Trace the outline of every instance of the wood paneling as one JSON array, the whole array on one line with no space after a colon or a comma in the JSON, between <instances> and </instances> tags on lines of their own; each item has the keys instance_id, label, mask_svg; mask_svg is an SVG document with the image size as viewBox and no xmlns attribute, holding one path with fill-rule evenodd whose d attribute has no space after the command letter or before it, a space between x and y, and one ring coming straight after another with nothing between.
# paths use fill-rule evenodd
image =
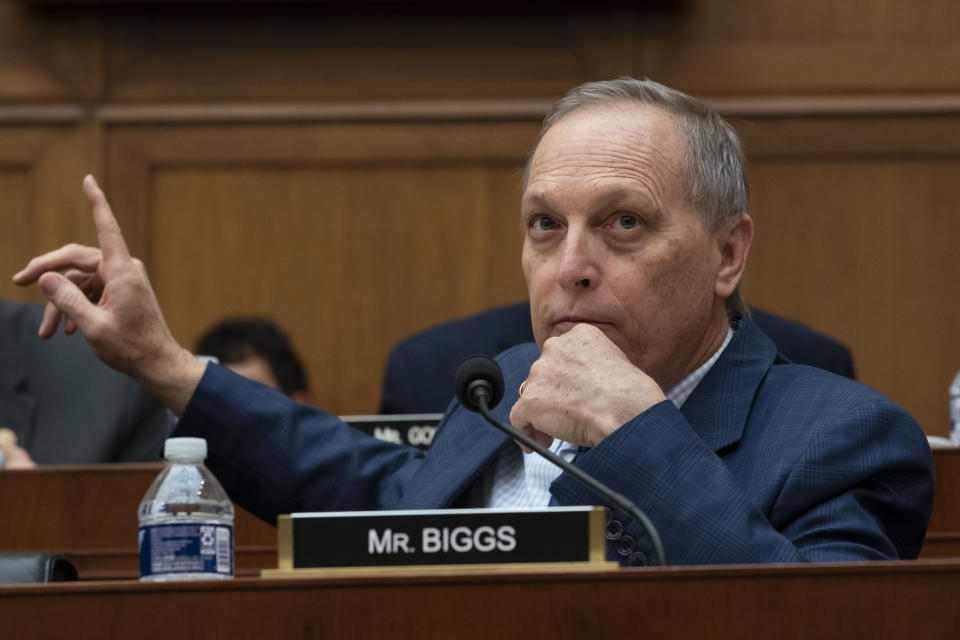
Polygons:
<instances>
[{"instance_id":1,"label":"wood paneling","mask_svg":"<svg viewBox=\"0 0 960 640\"><path fill-rule=\"evenodd\" d=\"M111 101L199 101L272 99L299 100L374 100L404 98L478 98L556 95L572 85L600 74L621 43L615 37L616 23L609 14L580 11L546 12L521 8L463 7L460 2L438 7L409 4L399 7L289 5L231 6L229 13L217 7L190 7L188 18L183 8L166 6L110 15L104 98Z\"/></svg>"},{"instance_id":2,"label":"wood paneling","mask_svg":"<svg viewBox=\"0 0 960 640\"><path fill-rule=\"evenodd\" d=\"M517 3L310 3L220 3L135 3L32 7L13 2L0 5L1 96L11 100L89 99L131 102L270 100L320 101L555 96L581 81L622 74L645 75L702 95L942 92L960 90L960 10L952 0L819 2L744 0L690 0L675 2Z\"/></svg>"},{"instance_id":3,"label":"wood paneling","mask_svg":"<svg viewBox=\"0 0 960 640\"><path fill-rule=\"evenodd\" d=\"M960 342L952 335L960 322L960 306L953 297L957 281L956 238L960 237L960 224L953 195L960 170L960 116L914 118L891 116L864 118L759 118L741 126L751 160L752 206L758 229L744 288L747 301L797 319L842 339L853 349L860 379L909 409L929 434L946 435L948 428L946 389L960 362Z\"/></svg>"},{"instance_id":4,"label":"wood paneling","mask_svg":"<svg viewBox=\"0 0 960 640\"><path fill-rule=\"evenodd\" d=\"M960 449L934 449L933 454L935 473L935 497L933 510L921 552L922 558L949 557L960 557Z\"/></svg>"},{"instance_id":5,"label":"wood paneling","mask_svg":"<svg viewBox=\"0 0 960 640\"><path fill-rule=\"evenodd\" d=\"M76 565L80 580L135 579L139 576L139 555L137 537L139 504L151 483L164 466L159 463L119 463L98 465L47 465L37 469L15 470L0 470L0 521L7 524L0 528L0 551L44 551L67 556ZM236 506L235 515L235 566L237 575L259 575L260 569L277 567L276 529Z\"/></svg>"},{"instance_id":6,"label":"wood paneling","mask_svg":"<svg viewBox=\"0 0 960 640\"><path fill-rule=\"evenodd\" d=\"M89 11L36 11L18 2L0 2L0 102L15 102L79 101L94 98L101 90L103 20Z\"/></svg>"},{"instance_id":7,"label":"wood paneling","mask_svg":"<svg viewBox=\"0 0 960 640\"><path fill-rule=\"evenodd\" d=\"M92 165L94 132L86 125L20 125L10 123L0 126L0 199L2 210L3 231L0 235L0 284L0 296L21 300L39 300L43 297L35 288L25 289L14 286L8 278L23 267L30 258L49 249L72 241L89 243L95 239L88 212L78 187L84 173Z\"/></svg>"},{"instance_id":8,"label":"wood paneling","mask_svg":"<svg viewBox=\"0 0 960 640\"><path fill-rule=\"evenodd\" d=\"M66 17L95 20L103 30L102 101L347 100L474 98L553 96L582 81L622 74L644 75L704 95L960 91L960 10L952 0L818 2L746 0L689 0L684 2L504 3L470 2L392 3L231 3L228 11L219 3L167 3L32 10L28 27L53 31L61 53L82 48L89 57L89 42L59 27ZM51 91L73 62L62 54L52 61L51 87L37 86L33 91ZM98 90L95 79L71 90Z\"/></svg>"},{"instance_id":9,"label":"wood paneling","mask_svg":"<svg viewBox=\"0 0 960 640\"><path fill-rule=\"evenodd\" d=\"M952 246L958 232L951 187L960 163L960 6L954 0L817 2L747 0L688 0L684 2L506 3L0 3L0 186L5 234L0 235L0 266L8 274L35 252L94 236L77 184L87 171L100 173L136 253L146 259L175 333L187 344L222 313L271 313L287 326L307 359L319 401L336 411L363 412L374 409L385 351L393 341L428 324L524 296L516 259L519 237L506 229L516 209L516 174L547 102L581 81L624 74L645 75L714 100L737 119L751 158L758 236L745 285L748 299L835 335L852 345L862 379L906 406L932 435L946 433L946 386L960 364ZM16 290L2 278L0 296L38 299L37 293Z\"/></svg>"},{"instance_id":10,"label":"wood paneling","mask_svg":"<svg viewBox=\"0 0 960 640\"><path fill-rule=\"evenodd\" d=\"M432 323L524 296L517 263L519 236L515 230L517 170L537 127L533 117L518 121L445 123L397 122L322 123L263 126L115 126L108 132L112 195L136 253L145 257L175 335L189 344L221 314L271 314L289 328L308 361L318 402L336 412L367 412L375 410L382 362L397 339ZM950 197L960 161L960 116L753 117L744 123L736 114L752 162L753 210L759 229L744 288L749 302L799 319L850 344L862 379L909 409L931 435L947 432L945 384L960 361L960 344L949 338L960 320L960 307L945 294L954 284L953 241L960 233Z\"/></svg>"},{"instance_id":11,"label":"wood paneling","mask_svg":"<svg viewBox=\"0 0 960 640\"><path fill-rule=\"evenodd\" d=\"M273 315L289 331L306 360L315 402L339 414L376 412L381 372L389 348L404 336L438 321L525 297L519 266L520 232L518 209L520 167L536 124L508 122L453 123L299 124L285 126L159 127L113 127L107 134L111 194L135 253L144 256L173 334L188 345L224 314Z\"/></svg>"},{"instance_id":12,"label":"wood paneling","mask_svg":"<svg viewBox=\"0 0 960 640\"><path fill-rule=\"evenodd\" d=\"M23 640L68 636L77 640L122 638L165 639L173 637L231 638L338 638L469 639L541 637L567 639L636 637L640 628L646 638L776 638L780 640L819 638L954 638L960 622L955 596L960 586L960 566L953 560L792 566L673 567L584 573L528 574L481 572L458 576L442 575L314 579L206 581L190 583L149 583L115 582L0 586L0 624Z\"/></svg>"},{"instance_id":13,"label":"wood paneling","mask_svg":"<svg viewBox=\"0 0 960 640\"><path fill-rule=\"evenodd\" d=\"M960 76L953 72L960 60L960 7L950 0L925 0L914 4L891 0L855 0L844 2L785 0L767 2L752 0L696 0L684 3L680 9L652 19L640 14L632 37L638 43L634 72L700 95L955 91Z\"/></svg>"}]
</instances>

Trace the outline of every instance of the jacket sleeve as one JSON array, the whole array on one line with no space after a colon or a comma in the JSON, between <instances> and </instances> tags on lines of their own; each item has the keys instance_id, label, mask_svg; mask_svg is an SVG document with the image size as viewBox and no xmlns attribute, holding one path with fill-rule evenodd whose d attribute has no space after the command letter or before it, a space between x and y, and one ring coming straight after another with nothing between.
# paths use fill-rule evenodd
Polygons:
<instances>
[{"instance_id":1,"label":"jacket sleeve","mask_svg":"<svg viewBox=\"0 0 960 640\"><path fill-rule=\"evenodd\" d=\"M404 480L414 472L422 457L417 448L383 442L353 429L334 416L316 408L294 402L280 392L237 375L218 365L209 364L173 436L204 437L208 443L207 465L224 486L233 501L272 524L278 514L322 510L370 510L394 507L402 497Z\"/></svg>"},{"instance_id":2,"label":"jacket sleeve","mask_svg":"<svg viewBox=\"0 0 960 640\"><path fill-rule=\"evenodd\" d=\"M933 504L932 455L920 429L906 411L888 401L872 400L844 408L830 421L813 428L790 464L768 468L757 458L747 476L766 489L751 493L751 483L735 479L726 463L699 438L682 414L667 400L631 420L577 460L577 465L637 503L659 530L669 564L755 563L887 559L917 557ZM611 545L610 557L626 556L635 550L653 560L651 541L638 524L615 512L613 518L618 520L632 540L617 553L617 544ZM564 473L551 488L560 504L592 504L597 498Z\"/></svg>"}]
</instances>

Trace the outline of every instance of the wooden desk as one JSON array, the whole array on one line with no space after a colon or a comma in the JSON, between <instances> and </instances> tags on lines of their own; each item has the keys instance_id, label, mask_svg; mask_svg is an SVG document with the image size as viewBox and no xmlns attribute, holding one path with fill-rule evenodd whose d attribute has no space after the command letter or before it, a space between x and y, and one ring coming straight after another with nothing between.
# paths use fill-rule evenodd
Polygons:
<instances>
[{"instance_id":1,"label":"wooden desk","mask_svg":"<svg viewBox=\"0 0 960 640\"><path fill-rule=\"evenodd\" d=\"M150 484L163 467L163 463L137 463L132 464L74 465L52 465L26 470L2 470L0 476L0 550L42 550L66 555L75 563L81 579L133 579L139 576L139 559L137 542L138 506ZM260 568L276 568L276 529L237 507L235 518L236 575L259 575Z\"/></svg>"},{"instance_id":2,"label":"wooden desk","mask_svg":"<svg viewBox=\"0 0 960 640\"><path fill-rule=\"evenodd\" d=\"M77 566L81 579L130 579L138 577L137 526L137 506L162 464L116 464L80 466L48 466L33 470L2 470L0 477L0 550L44 550L69 556ZM927 538L921 557L960 557L960 450L936 450L935 455L937 493ZM235 528L237 576L258 576L260 568L276 568L276 530L238 507Z\"/></svg>"},{"instance_id":3,"label":"wooden desk","mask_svg":"<svg viewBox=\"0 0 960 640\"><path fill-rule=\"evenodd\" d=\"M935 449L934 460L936 479L936 489L934 507L921 557L960 557L960 449Z\"/></svg>"},{"instance_id":4,"label":"wooden desk","mask_svg":"<svg viewBox=\"0 0 960 640\"><path fill-rule=\"evenodd\" d=\"M0 587L0 626L5 636L22 640L63 637L73 640L121 638L231 638L455 638L459 639L526 638L772 638L779 640L822 638L954 638L960 629L960 560L922 560L831 565L624 569L608 573L540 575L492 575L282 580L240 579L228 582L141 584L133 582L98 582Z\"/></svg>"}]
</instances>

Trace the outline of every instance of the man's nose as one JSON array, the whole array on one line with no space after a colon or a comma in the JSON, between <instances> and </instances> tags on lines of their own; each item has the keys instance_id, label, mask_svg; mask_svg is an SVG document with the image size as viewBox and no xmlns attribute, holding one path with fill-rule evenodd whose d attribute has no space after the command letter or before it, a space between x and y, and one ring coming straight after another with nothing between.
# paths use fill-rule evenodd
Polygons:
<instances>
[{"instance_id":1,"label":"man's nose","mask_svg":"<svg viewBox=\"0 0 960 640\"><path fill-rule=\"evenodd\" d=\"M600 274L596 259L596 250L593 246L595 240L581 228L568 229L562 250L561 263L558 275L561 285L566 288L584 288L594 286L598 283Z\"/></svg>"}]
</instances>

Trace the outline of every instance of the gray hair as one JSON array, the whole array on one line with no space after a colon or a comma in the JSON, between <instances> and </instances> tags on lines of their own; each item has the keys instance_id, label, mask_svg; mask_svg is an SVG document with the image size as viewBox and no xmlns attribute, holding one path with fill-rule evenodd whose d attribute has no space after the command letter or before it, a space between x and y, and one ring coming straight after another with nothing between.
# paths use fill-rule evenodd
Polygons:
<instances>
[{"instance_id":1,"label":"gray hair","mask_svg":"<svg viewBox=\"0 0 960 640\"><path fill-rule=\"evenodd\" d=\"M650 80L623 77L612 80L591 82L575 87L553 105L545 117L535 144L528 157L521 184L526 191L533 157L542 138L561 119L582 108L632 103L658 107L673 115L686 142L683 157L683 168L688 198L711 229L717 229L725 222L749 211L749 189L745 171L746 162L740 141L734 129L716 112L699 99ZM727 313L732 317L747 312L738 287L727 300Z\"/></svg>"}]
</instances>

